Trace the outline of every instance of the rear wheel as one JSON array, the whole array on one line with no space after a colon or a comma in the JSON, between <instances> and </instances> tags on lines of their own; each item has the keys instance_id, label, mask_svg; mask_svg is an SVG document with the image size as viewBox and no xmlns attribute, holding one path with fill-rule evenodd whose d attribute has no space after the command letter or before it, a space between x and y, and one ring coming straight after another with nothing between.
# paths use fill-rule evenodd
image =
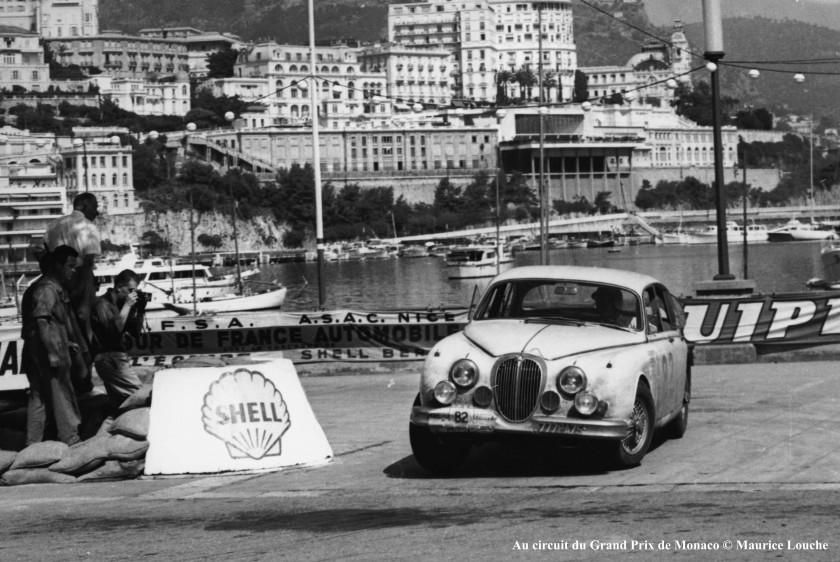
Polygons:
<instances>
[{"instance_id":1,"label":"rear wheel","mask_svg":"<svg viewBox=\"0 0 840 562\"><path fill-rule=\"evenodd\" d=\"M472 445L468 441L458 439L452 436L435 434L427 427L420 426L410 423L409 428L410 443L414 457L421 466L432 473L439 474L452 473L463 465L471 449ZM414 403L415 407L420 405L419 394Z\"/></svg>"},{"instance_id":2,"label":"rear wheel","mask_svg":"<svg viewBox=\"0 0 840 562\"><path fill-rule=\"evenodd\" d=\"M653 399L649 388L643 383L638 388L634 403L634 407L630 417L631 427L628 436L617 443L610 444L606 451L609 464L618 468L625 468L638 465L649 449L653 437L655 420Z\"/></svg>"}]
</instances>

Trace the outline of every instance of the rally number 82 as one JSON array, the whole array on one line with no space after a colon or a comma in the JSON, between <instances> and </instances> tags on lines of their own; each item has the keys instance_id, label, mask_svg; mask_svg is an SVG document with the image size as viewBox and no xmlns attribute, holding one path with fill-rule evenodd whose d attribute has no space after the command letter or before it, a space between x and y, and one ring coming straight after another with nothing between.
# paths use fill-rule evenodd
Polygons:
<instances>
[{"instance_id":1,"label":"rally number 82","mask_svg":"<svg viewBox=\"0 0 840 562\"><path fill-rule=\"evenodd\" d=\"M457 423L465 424L469 422L469 412L465 411L455 411L453 415L454 422Z\"/></svg>"}]
</instances>

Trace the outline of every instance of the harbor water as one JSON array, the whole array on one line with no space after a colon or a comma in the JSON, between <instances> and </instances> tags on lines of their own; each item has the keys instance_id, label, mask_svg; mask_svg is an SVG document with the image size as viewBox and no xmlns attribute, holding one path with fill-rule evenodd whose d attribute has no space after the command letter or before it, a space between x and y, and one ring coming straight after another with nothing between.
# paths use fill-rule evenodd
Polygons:
<instances>
[{"instance_id":1,"label":"harbor water","mask_svg":"<svg viewBox=\"0 0 840 562\"><path fill-rule=\"evenodd\" d=\"M326 263L326 309L390 310L415 308L464 307L487 286L488 280L449 280L444 262L440 257L417 258L374 259L359 261L335 261ZM559 249L550 251L550 264L556 265L600 266L649 274L661 281L676 295L693 296L695 282L711 280L719 271L716 244L704 245L646 245L591 249ZM823 276L819 242L790 242L786 243L757 243L748 247L748 276L755 281L761 293L806 292L806 280ZM278 281L290 287L283 309L291 311L315 310L318 306L318 283L317 264L313 262L263 265L257 279L263 282ZM729 244L730 272L739 278L743 277L743 245ZM540 253L529 251L516 253L515 266L539 265Z\"/></svg>"}]
</instances>

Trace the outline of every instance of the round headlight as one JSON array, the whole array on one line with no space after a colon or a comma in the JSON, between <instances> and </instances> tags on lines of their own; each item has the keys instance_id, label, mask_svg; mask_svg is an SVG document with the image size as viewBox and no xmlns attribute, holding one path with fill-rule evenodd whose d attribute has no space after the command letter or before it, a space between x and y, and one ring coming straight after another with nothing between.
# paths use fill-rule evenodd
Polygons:
<instances>
[{"instance_id":1,"label":"round headlight","mask_svg":"<svg viewBox=\"0 0 840 562\"><path fill-rule=\"evenodd\" d=\"M470 360L466 359L461 359L454 364L450 371L450 378L456 385L462 388L469 388L476 384L479 374L477 366Z\"/></svg>"},{"instance_id":2,"label":"round headlight","mask_svg":"<svg viewBox=\"0 0 840 562\"><path fill-rule=\"evenodd\" d=\"M581 392L575 396L575 407L581 415L591 415L598 409L599 403L598 399L594 394L587 392Z\"/></svg>"},{"instance_id":3,"label":"round headlight","mask_svg":"<svg viewBox=\"0 0 840 562\"><path fill-rule=\"evenodd\" d=\"M456 389L453 383L449 381L441 381L434 387L434 397L441 405L448 405L454 402L456 395Z\"/></svg>"},{"instance_id":4,"label":"round headlight","mask_svg":"<svg viewBox=\"0 0 840 562\"><path fill-rule=\"evenodd\" d=\"M557 384L558 390L569 395L573 395L585 389L587 381L586 376L582 369L575 366L564 368L557 380Z\"/></svg>"}]
</instances>

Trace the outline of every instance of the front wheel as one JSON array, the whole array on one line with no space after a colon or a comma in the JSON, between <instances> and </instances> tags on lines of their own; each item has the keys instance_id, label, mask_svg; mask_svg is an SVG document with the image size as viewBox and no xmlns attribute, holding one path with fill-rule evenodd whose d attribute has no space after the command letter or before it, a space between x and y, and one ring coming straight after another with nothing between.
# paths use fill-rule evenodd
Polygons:
<instances>
[{"instance_id":1,"label":"front wheel","mask_svg":"<svg viewBox=\"0 0 840 562\"><path fill-rule=\"evenodd\" d=\"M653 436L655 419L653 398L647 385L641 384L637 391L633 410L630 417L631 426L629 434L617 444L611 444L607 452L607 459L610 464L618 468L625 468L634 466L639 464L649 449Z\"/></svg>"},{"instance_id":2,"label":"front wheel","mask_svg":"<svg viewBox=\"0 0 840 562\"><path fill-rule=\"evenodd\" d=\"M419 465L434 474L445 474L454 472L463 465L471 449L471 443L449 436L437 435L428 428L409 423L409 435L412 452ZM414 403L415 407L420 404L419 395Z\"/></svg>"}]
</instances>

